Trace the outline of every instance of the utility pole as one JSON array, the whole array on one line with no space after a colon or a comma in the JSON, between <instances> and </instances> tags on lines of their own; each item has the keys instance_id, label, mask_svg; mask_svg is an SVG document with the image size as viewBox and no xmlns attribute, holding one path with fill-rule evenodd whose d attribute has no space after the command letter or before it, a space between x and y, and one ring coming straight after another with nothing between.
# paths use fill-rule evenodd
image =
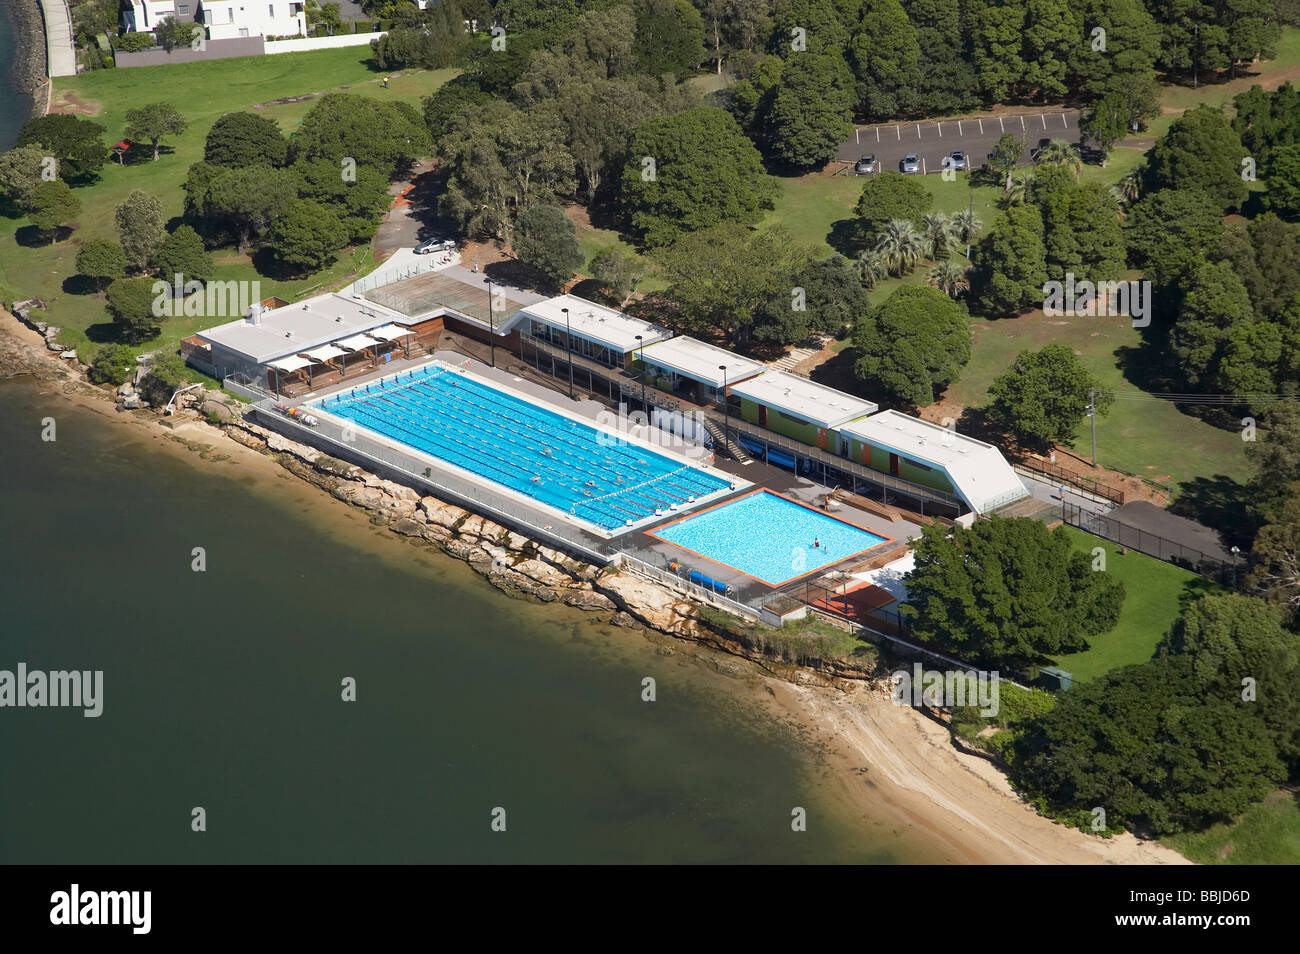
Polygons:
<instances>
[{"instance_id":1,"label":"utility pole","mask_svg":"<svg viewBox=\"0 0 1300 954\"><path fill-rule=\"evenodd\" d=\"M1091 419L1092 464L1095 469L1097 466L1096 423L1095 388L1090 388L1088 413Z\"/></svg>"}]
</instances>

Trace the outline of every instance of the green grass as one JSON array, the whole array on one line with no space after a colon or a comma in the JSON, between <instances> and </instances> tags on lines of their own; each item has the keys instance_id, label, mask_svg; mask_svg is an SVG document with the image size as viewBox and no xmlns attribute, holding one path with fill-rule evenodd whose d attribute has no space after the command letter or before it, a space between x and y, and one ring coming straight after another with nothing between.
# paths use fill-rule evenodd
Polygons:
<instances>
[{"instance_id":1,"label":"green grass","mask_svg":"<svg viewBox=\"0 0 1300 954\"><path fill-rule=\"evenodd\" d=\"M1222 865L1258 864L1293 865L1300 864L1300 807L1295 794L1285 791L1276 791L1246 811L1241 817L1230 823L1215 825L1205 831L1165 837L1162 842L1195 862Z\"/></svg>"},{"instance_id":2,"label":"green grass","mask_svg":"<svg viewBox=\"0 0 1300 954\"><path fill-rule=\"evenodd\" d=\"M17 243L17 232L27 221L15 218L0 234L0 282L17 298L40 298L47 303L44 319L64 329L59 339L88 359L112 331L102 294L77 294L64 282L76 273L75 257L83 242L101 238L117 240L113 210L136 188L157 195L168 218L182 214L183 188L188 166L201 159L206 134L219 115L280 99L342 89L383 100L405 99L415 103L454 75L454 71L418 71L395 77L386 90L368 64L369 48L341 49L131 69L102 70L55 80L55 103L77 103L108 131L104 138L111 143L123 137L127 110L164 98L185 114L190 124L182 135L163 142L167 148L158 161L123 166L110 161L94 184L74 190L82 206L71 237L57 244L26 247ZM227 249L217 250L217 279L259 281L263 298L272 294L290 300L310 290L338 287L371 266L370 247L342 251L332 266L303 280L277 281L259 275L248 258ZM168 319L161 338L145 343L140 350L171 349L183 337L213 323L212 317ZM310 99L252 110L276 120L286 133L291 132L315 101Z\"/></svg>"},{"instance_id":3,"label":"green grass","mask_svg":"<svg viewBox=\"0 0 1300 954\"><path fill-rule=\"evenodd\" d=\"M1134 551L1121 555L1117 545L1073 527L1064 527L1065 531L1074 541L1078 549L1089 554L1098 546L1105 551L1105 570L1124 583L1126 595L1118 624L1111 632L1091 639L1088 651L1057 656L1053 662L1072 673L1076 682L1090 681L1114 668L1149 661L1157 645L1179 614L1184 603L1214 590L1214 586L1191 572Z\"/></svg>"}]
</instances>

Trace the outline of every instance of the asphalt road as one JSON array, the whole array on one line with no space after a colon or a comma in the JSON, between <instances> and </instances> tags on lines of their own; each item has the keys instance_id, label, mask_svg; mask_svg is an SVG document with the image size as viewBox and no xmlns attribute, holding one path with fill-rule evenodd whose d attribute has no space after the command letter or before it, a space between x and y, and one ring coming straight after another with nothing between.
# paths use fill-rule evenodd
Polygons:
<instances>
[{"instance_id":1,"label":"asphalt road","mask_svg":"<svg viewBox=\"0 0 1300 954\"><path fill-rule=\"evenodd\" d=\"M1055 110L1041 113L1026 113L1000 117L996 116L901 123L857 128L852 137L840 146L836 155L837 160L853 163L861 156L875 154L881 170L900 170L900 163L905 155L914 153L922 160L924 173L942 172L944 157L956 150L965 151L971 170L980 168L997 140L1005 133L1026 137L1027 147L1021 162L1029 163L1029 152L1045 139L1062 139L1073 143L1079 140L1079 112Z\"/></svg>"}]
</instances>

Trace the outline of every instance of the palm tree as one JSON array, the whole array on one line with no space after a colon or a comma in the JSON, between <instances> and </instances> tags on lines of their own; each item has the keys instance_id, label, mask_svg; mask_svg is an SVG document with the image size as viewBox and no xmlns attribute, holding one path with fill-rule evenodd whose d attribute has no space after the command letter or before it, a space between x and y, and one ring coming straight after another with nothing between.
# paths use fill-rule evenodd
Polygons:
<instances>
[{"instance_id":1,"label":"palm tree","mask_svg":"<svg viewBox=\"0 0 1300 954\"><path fill-rule=\"evenodd\" d=\"M868 288L873 288L888 275L888 269L880 253L874 249L869 249L860 254L854 263L854 267L862 283Z\"/></svg>"},{"instance_id":2,"label":"palm tree","mask_svg":"<svg viewBox=\"0 0 1300 954\"><path fill-rule=\"evenodd\" d=\"M1141 169L1132 169L1119 180L1118 187L1128 203L1136 202L1141 195L1143 175Z\"/></svg>"},{"instance_id":3,"label":"palm tree","mask_svg":"<svg viewBox=\"0 0 1300 954\"><path fill-rule=\"evenodd\" d=\"M927 283L955 299L970 289L970 282L967 274L970 266L953 260L948 260L934 265L927 273Z\"/></svg>"},{"instance_id":4,"label":"palm tree","mask_svg":"<svg viewBox=\"0 0 1300 954\"><path fill-rule=\"evenodd\" d=\"M962 244L971 244L982 229L982 224L971 210L963 210L953 214L950 220L951 227L954 235Z\"/></svg>"},{"instance_id":5,"label":"palm tree","mask_svg":"<svg viewBox=\"0 0 1300 954\"><path fill-rule=\"evenodd\" d=\"M1028 197L1029 188L1035 178L1032 170L1019 170L1009 177L1005 191L1001 201L1005 208L1022 204Z\"/></svg>"},{"instance_id":6,"label":"palm tree","mask_svg":"<svg viewBox=\"0 0 1300 954\"><path fill-rule=\"evenodd\" d=\"M940 212L925 215L922 219L921 230L929 246L929 253L927 257L933 260L938 260L947 256L949 243L953 236L951 222L946 214Z\"/></svg>"},{"instance_id":7,"label":"palm tree","mask_svg":"<svg viewBox=\"0 0 1300 954\"><path fill-rule=\"evenodd\" d=\"M1082 160L1076 148L1071 144L1062 140L1053 139L1037 152L1034 160L1036 165L1044 165L1057 164L1066 166L1077 177L1082 167Z\"/></svg>"},{"instance_id":8,"label":"palm tree","mask_svg":"<svg viewBox=\"0 0 1300 954\"><path fill-rule=\"evenodd\" d=\"M926 255L927 250L925 237L915 224L907 220L895 219L887 223L877 239L876 248L890 272L896 275L908 274Z\"/></svg>"}]
</instances>

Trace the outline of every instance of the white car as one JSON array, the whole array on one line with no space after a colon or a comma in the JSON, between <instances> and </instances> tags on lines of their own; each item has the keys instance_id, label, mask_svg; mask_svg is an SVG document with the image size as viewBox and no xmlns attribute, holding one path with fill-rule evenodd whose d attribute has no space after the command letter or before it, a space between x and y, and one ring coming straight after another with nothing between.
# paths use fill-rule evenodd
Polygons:
<instances>
[{"instance_id":1,"label":"white car","mask_svg":"<svg viewBox=\"0 0 1300 954\"><path fill-rule=\"evenodd\" d=\"M433 253L454 251L456 247L456 243L452 240L440 239L429 239L415 247L414 253L420 255Z\"/></svg>"}]
</instances>

